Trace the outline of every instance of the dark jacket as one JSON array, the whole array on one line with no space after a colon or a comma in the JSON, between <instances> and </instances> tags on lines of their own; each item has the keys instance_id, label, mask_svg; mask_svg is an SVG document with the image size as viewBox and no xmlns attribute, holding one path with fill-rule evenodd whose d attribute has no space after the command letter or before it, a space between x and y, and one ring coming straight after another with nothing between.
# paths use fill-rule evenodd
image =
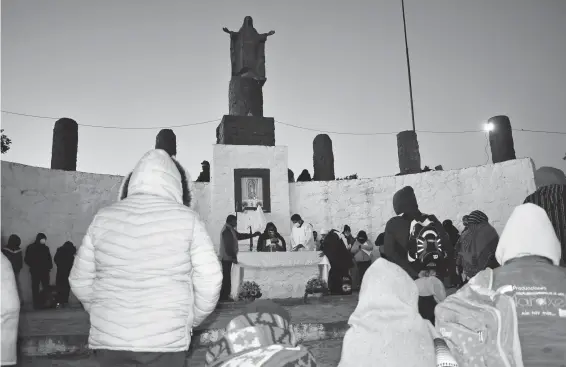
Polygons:
<instances>
[{"instance_id":1,"label":"dark jacket","mask_svg":"<svg viewBox=\"0 0 566 367\"><path fill-rule=\"evenodd\" d=\"M561 244L562 252L562 259L563 263L566 262L566 185L553 184L553 185L543 186L530 195L525 199L524 203L531 203L541 207L545 210L556 232L556 234Z\"/></svg>"},{"instance_id":2,"label":"dark jacket","mask_svg":"<svg viewBox=\"0 0 566 367\"><path fill-rule=\"evenodd\" d=\"M58 248L54 257L54 261L57 266L58 274L60 272L68 275L72 268L77 250L75 246L71 242L67 241L65 244Z\"/></svg>"},{"instance_id":3,"label":"dark jacket","mask_svg":"<svg viewBox=\"0 0 566 367\"><path fill-rule=\"evenodd\" d=\"M237 232L234 228L234 230L236 241L234 241L234 237L230 228L228 224L226 224L223 229L221 233L220 257L222 261L230 261L237 260L237 256L239 251L238 241L248 239L253 237L253 234L247 234Z\"/></svg>"},{"instance_id":4,"label":"dark jacket","mask_svg":"<svg viewBox=\"0 0 566 367\"><path fill-rule=\"evenodd\" d=\"M23 266L23 257L22 250L20 247L21 243L21 239L16 235L11 235L9 238L8 243L6 247L2 248L2 252L7 258L10 262L12 266L14 272L17 276L21 270Z\"/></svg>"},{"instance_id":5,"label":"dark jacket","mask_svg":"<svg viewBox=\"0 0 566 367\"><path fill-rule=\"evenodd\" d=\"M26 250L25 255L24 261L29 267L31 272L34 273L49 272L53 267L53 263L51 254L49 249L47 245L39 243L41 239L46 239L45 234L39 233L36 238L36 241L28 246Z\"/></svg>"},{"instance_id":6,"label":"dark jacket","mask_svg":"<svg viewBox=\"0 0 566 367\"><path fill-rule=\"evenodd\" d=\"M271 222L266 225L265 231L259 236L257 246L257 252L286 252L286 243L282 236L278 232L276 226ZM275 232L275 237L278 241L278 243L275 247L271 248L266 246L267 242L271 240L268 233L270 229Z\"/></svg>"},{"instance_id":7,"label":"dark jacket","mask_svg":"<svg viewBox=\"0 0 566 367\"><path fill-rule=\"evenodd\" d=\"M418 279L418 268L408 260L408 253L410 229L411 223L413 219L420 221L428 219L435 223L435 228L441 237L443 242L448 244L450 240L448 235L437 218L431 215L422 214L419 210L414 191L409 185L396 192L393 198L393 205L395 212L398 216L391 218L387 223L385 228L384 249L384 253L388 260L396 264L402 268L414 279ZM450 252L448 256L454 256Z\"/></svg>"},{"instance_id":8,"label":"dark jacket","mask_svg":"<svg viewBox=\"0 0 566 367\"><path fill-rule=\"evenodd\" d=\"M322 251L324 255L328 258L331 268L331 269L335 269L341 272L348 272L350 268L352 268L354 264L353 261L352 256L337 231L331 230L326 236L323 242L323 246Z\"/></svg>"},{"instance_id":9,"label":"dark jacket","mask_svg":"<svg viewBox=\"0 0 566 367\"><path fill-rule=\"evenodd\" d=\"M535 256L529 256L515 259L494 270L493 283L493 290L506 286L518 287L515 294L519 331L519 338L521 343L524 367L542 367L559 366L566 356L566 304L564 296L559 296L566 291L566 269L554 265L547 259ZM540 305L539 300L547 301L547 305ZM546 310L549 314L543 315Z\"/></svg>"}]
</instances>

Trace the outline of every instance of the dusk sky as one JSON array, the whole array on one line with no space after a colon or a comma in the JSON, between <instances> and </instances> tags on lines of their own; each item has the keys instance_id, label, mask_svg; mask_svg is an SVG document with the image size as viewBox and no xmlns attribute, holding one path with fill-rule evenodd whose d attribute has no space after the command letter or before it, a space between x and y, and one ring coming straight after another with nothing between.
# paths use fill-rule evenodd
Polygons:
<instances>
[{"instance_id":1,"label":"dusk sky","mask_svg":"<svg viewBox=\"0 0 566 367\"><path fill-rule=\"evenodd\" d=\"M400 0L356 1L262 1L48 0L3 0L1 4L1 110L44 116L73 118L80 124L114 127L159 127L153 130L128 130L79 127L78 171L126 175L145 152L153 147L159 128L218 119L228 112L228 86L230 75L229 37L221 27L237 31L246 15L252 15L257 32L277 31L266 43L266 64L267 82L264 87L264 115L282 122L314 130L359 133L355 135L329 134L333 140L336 175L343 176L357 172L361 178L391 175L399 173L395 132L412 129ZM566 131L566 0L406 0L407 29L411 60L417 130L450 131L479 130L490 116L508 114L514 129ZM446 170L486 164L486 133L441 134L418 133L423 166L443 165ZM50 167L53 120L2 114L2 127L13 142L10 151L1 159L35 166ZM537 166L551 166L566 170L566 135L514 131L516 156L533 158ZM211 160L217 122L173 129L177 135L178 157L196 179L202 160ZM289 166L297 176L304 167L312 173L312 141L317 133L276 123L276 144L289 147Z\"/></svg>"}]
</instances>

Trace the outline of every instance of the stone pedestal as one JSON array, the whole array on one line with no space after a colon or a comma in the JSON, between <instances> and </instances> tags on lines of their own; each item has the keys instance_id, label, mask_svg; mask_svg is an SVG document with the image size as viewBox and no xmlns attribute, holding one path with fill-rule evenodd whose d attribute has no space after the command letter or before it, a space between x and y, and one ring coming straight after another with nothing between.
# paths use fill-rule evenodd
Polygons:
<instances>
[{"instance_id":1,"label":"stone pedestal","mask_svg":"<svg viewBox=\"0 0 566 367\"><path fill-rule=\"evenodd\" d=\"M69 118L61 118L55 122L55 125L53 131L51 169L70 171L76 171L78 144L78 126L77 122Z\"/></svg>"},{"instance_id":2,"label":"stone pedestal","mask_svg":"<svg viewBox=\"0 0 566 367\"><path fill-rule=\"evenodd\" d=\"M275 146L275 134L274 119L267 117L225 115L216 130L217 144L234 145L248 145Z\"/></svg>"},{"instance_id":3,"label":"stone pedestal","mask_svg":"<svg viewBox=\"0 0 566 367\"><path fill-rule=\"evenodd\" d=\"M499 116L495 116L489 119L487 122L493 124L493 129L489 133L489 139L493 163L498 163L516 159L516 158L512 133L512 129L509 118L506 116L503 115Z\"/></svg>"},{"instance_id":4,"label":"stone pedestal","mask_svg":"<svg viewBox=\"0 0 566 367\"><path fill-rule=\"evenodd\" d=\"M211 163L211 169L210 213L207 219L206 227L217 249L220 242L220 232L229 214L235 214L236 187L235 174L235 169L269 169L270 212L264 212L266 222L273 222L277 227L280 234L287 240L291 232L288 172L288 163L287 146L231 145L217 144L213 146L213 159ZM241 214L237 216L242 219L242 223L238 222L238 230L248 232ZM241 240L241 250L249 249L249 240ZM253 239L256 245L257 239Z\"/></svg>"},{"instance_id":5,"label":"stone pedestal","mask_svg":"<svg viewBox=\"0 0 566 367\"><path fill-rule=\"evenodd\" d=\"M418 141L416 132L410 130L408 131L403 131L397 134L398 155L400 172L401 175L406 174L421 173L421 160Z\"/></svg>"},{"instance_id":6,"label":"stone pedestal","mask_svg":"<svg viewBox=\"0 0 566 367\"><path fill-rule=\"evenodd\" d=\"M259 81L253 78L235 76L231 78L229 85L229 114L237 116L252 116L263 117L263 100L262 87L266 80Z\"/></svg>"}]
</instances>

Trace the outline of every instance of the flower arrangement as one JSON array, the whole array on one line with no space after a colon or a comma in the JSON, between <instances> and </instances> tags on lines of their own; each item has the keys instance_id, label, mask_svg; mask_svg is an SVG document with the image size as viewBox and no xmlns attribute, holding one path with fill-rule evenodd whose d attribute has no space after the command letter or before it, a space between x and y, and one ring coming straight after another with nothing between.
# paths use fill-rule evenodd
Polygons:
<instances>
[{"instance_id":1,"label":"flower arrangement","mask_svg":"<svg viewBox=\"0 0 566 367\"><path fill-rule=\"evenodd\" d=\"M317 278L312 278L307 282L306 286L305 291L308 294L323 293L328 289L326 282L322 281L320 278L316 277Z\"/></svg>"},{"instance_id":2,"label":"flower arrangement","mask_svg":"<svg viewBox=\"0 0 566 367\"><path fill-rule=\"evenodd\" d=\"M305 292L303 300L306 304L307 300L307 296L310 294L311 295L319 295L327 294L328 292L328 288L327 284L318 277L314 278L311 278L307 283L305 288Z\"/></svg>"},{"instance_id":3,"label":"flower arrangement","mask_svg":"<svg viewBox=\"0 0 566 367\"><path fill-rule=\"evenodd\" d=\"M256 282L252 281L246 281L242 283L242 284L238 293L238 300L252 301L256 299L261 298L262 295L260 286Z\"/></svg>"}]
</instances>

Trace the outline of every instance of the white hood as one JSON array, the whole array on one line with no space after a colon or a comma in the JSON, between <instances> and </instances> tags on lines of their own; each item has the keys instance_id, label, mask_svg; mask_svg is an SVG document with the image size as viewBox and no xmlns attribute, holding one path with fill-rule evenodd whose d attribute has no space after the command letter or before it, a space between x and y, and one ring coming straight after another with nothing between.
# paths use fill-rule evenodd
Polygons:
<instances>
[{"instance_id":1,"label":"white hood","mask_svg":"<svg viewBox=\"0 0 566 367\"><path fill-rule=\"evenodd\" d=\"M119 192L119 200L123 200L128 196L138 194L148 194L168 198L191 208L195 205L192 195L192 181L188 173L175 158L170 157L166 151L159 149L154 149L146 153L137 164L133 171L124 179Z\"/></svg>"},{"instance_id":2,"label":"white hood","mask_svg":"<svg viewBox=\"0 0 566 367\"><path fill-rule=\"evenodd\" d=\"M516 207L507 222L499 241L496 253L496 260L502 265L508 261L515 258L527 256L540 256L550 259L555 265L559 265L561 254L561 246L554 229L545 211L537 205L529 203Z\"/></svg>"},{"instance_id":3,"label":"white hood","mask_svg":"<svg viewBox=\"0 0 566 367\"><path fill-rule=\"evenodd\" d=\"M344 337L341 360L338 367L370 367L377 366L400 367L431 367L436 366L436 361L433 338L429 322L424 320L420 315L418 309L418 289L415 283L402 268L384 259L377 259L364 274L357 307L349 319L350 328Z\"/></svg>"}]
</instances>

